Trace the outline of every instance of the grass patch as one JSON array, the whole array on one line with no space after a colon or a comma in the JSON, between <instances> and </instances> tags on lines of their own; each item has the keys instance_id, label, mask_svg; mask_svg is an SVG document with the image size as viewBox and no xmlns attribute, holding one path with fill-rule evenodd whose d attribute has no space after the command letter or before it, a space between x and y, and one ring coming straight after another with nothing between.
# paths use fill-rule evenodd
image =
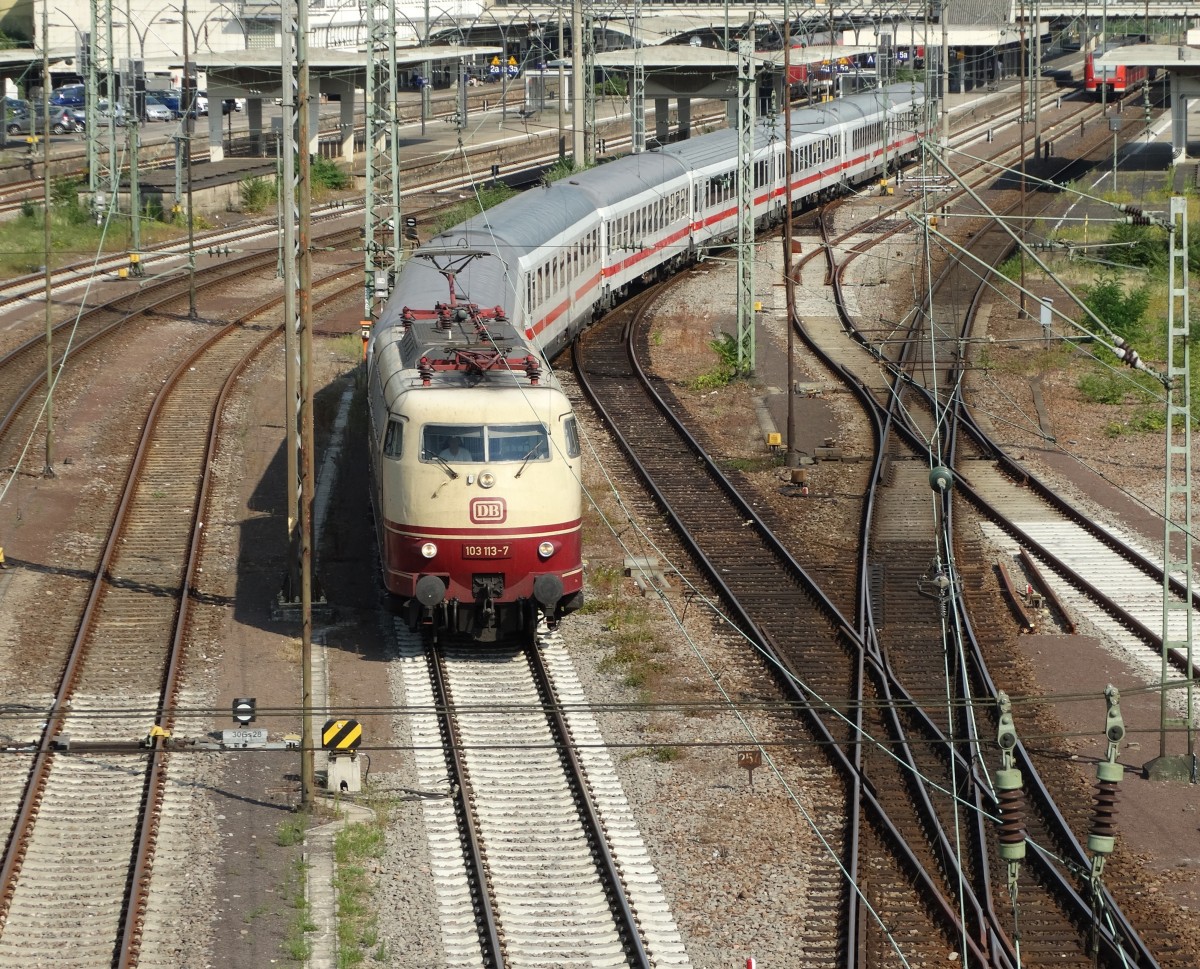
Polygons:
<instances>
[{"instance_id":1,"label":"grass patch","mask_svg":"<svg viewBox=\"0 0 1200 969\"><path fill-rule=\"evenodd\" d=\"M307 827L307 817L301 814L297 814L280 823L276 832L276 843L282 847L290 847L303 843Z\"/></svg>"},{"instance_id":2,"label":"grass patch","mask_svg":"<svg viewBox=\"0 0 1200 969\"><path fill-rule=\"evenodd\" d=\"M364 964L368 959L387 962L387 948L379 939L378 915L373 906L373 884L364 863L382 856L386 847L385 825L388 814L387 809L379 809L371 822L348 825L339 832L334 841L335 870L334 883L338 901L338 969Z\"/></svg>"},{"instance_id":3,"label":"grass patch","mask_svg":"<svg viewBox=\"0 0 1200 969\"><path fill-rule=\"evenodd\" d=\"M1085 374L1078 379L1077 388L1090 402L1111 405L1123 403L1129 387L1128 381L1116 374L1093 371Z\"/></svg>"},{"instance_id":4,"label":"grass patch","mask_svg":"<svg viewBox=\"0 0 1200 969\"><path fill-rule=\"evenodd\" d=\"M476 187L474 196L446 210L433 224L432 234L435 235L465 221L483 211L492 208L516 194L515 190L500 182L497 186Z\"/></svg>"},{"instance_id":5,"label":"grass patch","mask_svg":"<svg viewBox=\"0 0 1200 969\"><path fill-rule=\"evenodd\" d=\"M288 925L286 936L282 943L283 952L293 961L303 962L311 958L313 947L308 935L318 929L311 916L311 907L305 895L306 879L308 866L301 858L296 858L293 863L289 872L285 892L295 912Z\"/></svg>"},{"instance_id":6,"label":"grass patch","mask_svg":"<svg viewBox=\"0 0 1200 969\"><path fill-rule=\"evenodd\" d=\"M668 669L660 657L661 648L658 644L651 622L650 609L640 601L624 603L609 599L609 611L604 630L608 633L607 642L613 646L613 653L600 660L598 667L601 671L619 674L627 687L644 688Z\"/></svg>"},{"instance_id":7,"label":"grass patch","mask_svg":"<svg viewBox=\"0 0 1200 969\"><path fill-rule=\"evenodd\" d=\"M716 367L694 378L688 385L693 390L702 391L715 389L729 385L739 374L737 341L731 334L725 333L718 338L709 342L709 346L717 356L719 361Z\"/></svg>"},{"instance_id":8,"label":"grass patch","mask_svg":"<svg viewBox=\"0 0 1200 969\"><path fill-rule=\"evenodd\" d=\"M127 251L131 240L129 215L113 215L107 227L97 224L86 197L85 186L76 179L55 179L51 188L50 225L51 234L49 262L52 269L93 256L98 252L115 253ZM45 260L45 209L39 200L25 202L16 217L0 223L0 276L8 278L42 271ZM139 220L140 240L144 248L180 237L186 226L165 221L160 205L148 203Z\"/></svg>"},{"instance_id":9,"label":"grass patch","mask_svg":"<svg viewBox=\"0 0 1200 969\"><path fill-rule=\"evenodd\" d=\"M780 466L782 458L775 455L763 455L765 456L725 458L717 463L722 470L746 473L753 473L766 470L771 470Z\"/></svg>"},{"instance_id":10,"label":"grass patch","mask_svg":"<svg viewBox=\"0 0 1200 969\"><path fill-rule=\"evenodd\" d=\"M1157 406L1148 406L1139 409L1129 421L1129 426L1132 430L1144 433L1163 433L1166 428L1166 417L1165 408Z\"/></svg>"}]
</instances>

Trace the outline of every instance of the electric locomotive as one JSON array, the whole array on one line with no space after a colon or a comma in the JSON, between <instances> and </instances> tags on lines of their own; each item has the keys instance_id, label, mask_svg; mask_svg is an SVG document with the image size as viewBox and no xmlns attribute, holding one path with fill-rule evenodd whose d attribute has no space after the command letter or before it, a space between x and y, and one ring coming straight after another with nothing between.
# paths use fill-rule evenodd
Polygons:
<instances>
[{"instance_id":1,"label":"electric locomotive","mask_svg":"<svg viewBox=\"0 0 1200 969\"><path fill-rule=\"evenodd\" d=\"M429 310L403 306L373 335L369 379L373 504L384 579L410 626L487 643L533 633L541 616L552 626L582 604L580 442L572 406L500 306L482 307L458 289L458 278L486 279L504 270L495 253L480 251L423 249L407 266L399 291L412 295L429 291L433 278L441 278L444 298L428 302Z\"/></svg>"}]
</instances>

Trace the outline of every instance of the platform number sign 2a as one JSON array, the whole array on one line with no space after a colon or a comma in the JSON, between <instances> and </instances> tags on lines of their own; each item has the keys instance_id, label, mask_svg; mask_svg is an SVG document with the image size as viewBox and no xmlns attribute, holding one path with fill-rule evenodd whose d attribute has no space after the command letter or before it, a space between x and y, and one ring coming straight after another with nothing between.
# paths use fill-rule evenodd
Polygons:
<instances>
[{"instance_id":1,"label":"platform number sign 2a","mask_svg":"<svg viewBox=\"0 0 1200 969\"><path fill-rule=\"evenodd\" d=\"M256 698L235 698L232 703L232 716L234 720L240 724L245 725L256 721Z\"/></svg>"}]
</instances>

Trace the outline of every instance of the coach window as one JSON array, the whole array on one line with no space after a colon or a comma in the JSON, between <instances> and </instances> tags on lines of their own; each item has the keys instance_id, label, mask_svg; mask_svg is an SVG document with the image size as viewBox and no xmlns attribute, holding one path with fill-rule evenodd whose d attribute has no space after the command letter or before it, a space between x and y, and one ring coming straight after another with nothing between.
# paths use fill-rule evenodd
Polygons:
<instances>
[{"instance_id":1,"label":"coach window","mask_svg":"<svg viewBox=\"0 0 1200 969\"><path fill-rule=\"evenodd\" d=\"M395 418L390 418L386 429L383 447L384 455L389 458L398 458L402 456L403 423Z\"/></svg>"}]
</instances>

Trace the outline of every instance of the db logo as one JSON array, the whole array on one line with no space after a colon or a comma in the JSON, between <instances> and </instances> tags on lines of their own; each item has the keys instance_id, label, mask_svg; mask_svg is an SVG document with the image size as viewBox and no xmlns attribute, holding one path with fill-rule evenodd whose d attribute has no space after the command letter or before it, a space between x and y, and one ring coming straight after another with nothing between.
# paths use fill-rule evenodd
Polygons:
<instances>
[{"instance_id":1,"label":"db logo","mask_svg":"<svg viewBox=\"0 0 1200 969\"><path fill-rule=\"evenodd\" d=\"M472 523L503 523L506 519L506 501L502 498L490 497L488 498L473 498L470 503L470 519Z\"/></svg>"}]
</instances>

